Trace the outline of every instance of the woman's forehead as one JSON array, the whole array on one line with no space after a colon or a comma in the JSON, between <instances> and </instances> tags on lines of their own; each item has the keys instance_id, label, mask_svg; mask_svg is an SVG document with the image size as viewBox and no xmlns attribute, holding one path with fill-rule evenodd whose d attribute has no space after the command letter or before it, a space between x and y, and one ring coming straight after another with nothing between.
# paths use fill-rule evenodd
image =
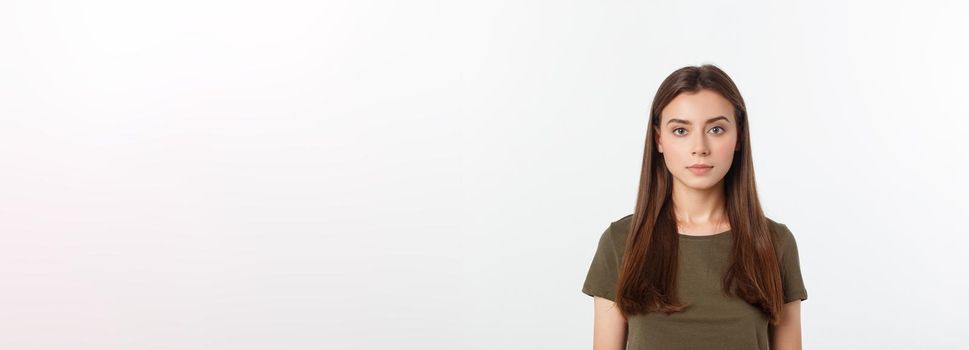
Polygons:
<instances>
[{"instance_id":1,"label":"woman's forehead","mask_svg":"<svg viewBox=\"0 0 969 350\"><path fill-rule=\"evenodd\" d=\"M734 106L725 98L718 93L713 91L704 89L696 92L684 92L679 94L665 106L661 112L662 121L665 125L670 120L675 120L680 123L687 124L700 124L724 119L728 122L733 122L734 118Z\"/></svg>"}]
</instances>

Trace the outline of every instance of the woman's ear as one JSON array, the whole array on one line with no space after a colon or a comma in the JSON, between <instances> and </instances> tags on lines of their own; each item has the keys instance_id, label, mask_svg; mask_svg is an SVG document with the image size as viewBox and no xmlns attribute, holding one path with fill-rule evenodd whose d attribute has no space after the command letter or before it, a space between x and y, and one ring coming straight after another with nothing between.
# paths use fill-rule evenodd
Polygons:
<instances>
[{"instance_id":1,"label":"woman's ear","mask_svg":"<svg viewBox=\"0 0 969 350\"><path fill-rule=\"evenodd\" d=\"M663 153L660 137L661 137L661 134L658 127L652 126L654 133L654 139L659 153Z\"/></svg>"}]
</instances>

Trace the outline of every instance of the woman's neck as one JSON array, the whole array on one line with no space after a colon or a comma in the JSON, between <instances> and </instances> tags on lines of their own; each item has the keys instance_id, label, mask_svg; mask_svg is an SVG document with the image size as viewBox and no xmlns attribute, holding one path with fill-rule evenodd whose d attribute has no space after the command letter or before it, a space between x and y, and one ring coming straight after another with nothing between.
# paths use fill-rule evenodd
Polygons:
<instances>
[{"instance_id":1,"label":"woman's neck","mask_svg":"<svg viewBox=\"0 0 969 350\"><path fill-rule=\"evenodd\" d=\"M729 227L729 220L727 216L725 205L725 199L723 183L721 182L716 186L702 190L674 186L673 195L673 207L678 226L705 232L709 231L722 232L725 227Z\"/></svg>"}]
</instances>

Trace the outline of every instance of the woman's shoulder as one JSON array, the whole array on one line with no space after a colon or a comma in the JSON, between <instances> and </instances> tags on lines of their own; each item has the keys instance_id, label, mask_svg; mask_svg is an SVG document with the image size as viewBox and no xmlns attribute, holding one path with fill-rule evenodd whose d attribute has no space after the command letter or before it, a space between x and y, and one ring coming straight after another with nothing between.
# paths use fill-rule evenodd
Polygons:
<instances>
[{"instance_id":1,"label":"woman's shoulder","mask_svg":"<svg viewBox=\"0 0 969 350\"><path fill-rule=\"evenodd\" d=\"M629 214L609 222L607 229L602 234L600 241L604 242L608 242L616 248L621 250L630 231L631 223L634 214Z\"/></svg>"},{"instance_id":2,"label":"woman's shoulder","mask_svg":"<svg viewBox=\"0 0 969 350\"><path fill-rule=\"evenodd\" d=\"M790 239L794 237L792 233L786 224L777 221L767 216L767 220L770 226L771 231L779 238L784 239Z\"/></svg>"},{"instance_id":3,"label":"woman's shoulder","mask_svg":"<svg viewBox=\"0 0 969 350\"><path fill-rule=\"evenodd\" d=\"M629 229L631 226L634 214L628 214L610 223L610 230L619 233L627 234L630 230Z\"/></svg>"},{"instance_id":4,"label":"woman's shoulder","mask_svg":"<svg viewBox=\"0 0 969 350\"><path fill-rule=\"evenodd\" d=\"M630 213L630 214L624 216L616 220L611 223L613 225L624 225L629 226L633 218L634 213Z\"/></svg>"},{"instance_id":5,"label":"woman's shoulder","mask_svg":"<svg viewBox=\"0 0 969 350\"><path fill-rule=\"evenodd\" d=\"M771 231L774 235L774 242L777 250L782 252L787 250L792 246L796 246L796 240L794 235L786 224L776 221L771 218L767 218Z\"/></svg>"}]
</instances>

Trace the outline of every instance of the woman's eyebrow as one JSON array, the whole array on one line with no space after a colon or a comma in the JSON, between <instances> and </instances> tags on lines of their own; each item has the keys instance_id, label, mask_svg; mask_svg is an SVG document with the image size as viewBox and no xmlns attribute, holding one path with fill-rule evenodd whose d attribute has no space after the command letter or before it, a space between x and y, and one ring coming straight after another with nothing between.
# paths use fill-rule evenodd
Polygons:
<instances>
[{"instance_id":1,"label":"woman's eyebrow","mask_svg":"<svg viewBox=\"0 0 969 350\"><path fill-rule=\"evenodd\" d=\"M693 124L689 121L680 119L670 119L667 124L674 123L674 122L684 124L690 125ZM729 122L729 119L723 116L716 116L718 117L711 118L706 121L707 124L714 122L714 121L722 119L723 120Z\"/></svg>"}]
</instances>

